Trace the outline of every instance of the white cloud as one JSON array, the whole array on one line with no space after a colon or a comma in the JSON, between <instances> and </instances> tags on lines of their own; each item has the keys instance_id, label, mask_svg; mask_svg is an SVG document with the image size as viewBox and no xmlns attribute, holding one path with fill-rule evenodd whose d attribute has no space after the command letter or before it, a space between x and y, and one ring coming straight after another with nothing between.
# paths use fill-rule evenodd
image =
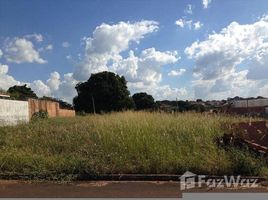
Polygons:
<instances>
[{"instance_id":1,"label":"white cloud","mask_svg":"<svg viewBox=\"0 0 268 200\"><path fill-rule=\"evenodd\" d=\"M57 91L59 89L60 81L60 74L58 72L54 72L50 74L50 78L47 80L47 84L49 88L53 91Z\"/></svg>"},{"instance_id":2,"label":"white cloud","mask_svg":"<svg viewBox=\"0 0 268 200\"><path fill-rule=\"evenodd\" d=\"M108 65L109 70L125 76L129 81L134 82L142 82L145 84L151 84L160 82L162 79L162 66L169 64L176 63L180 58L176 51L172 52L168 51L162 52L155 50L155 48L150 48L142 51L139 57L135 56L133 51L130 51L129 55L126 59L120 58L109 67Z\"/></svg>"},{"instance_id":3,"label":"white cloud","mask_svg":"<svg viewBox=\"0 0 268 200\"><path fill-rule=\"evenodd\" d=\"M184 11L186 14L193 14L193 6L190 4L189 3Z\"/></svg>"},{"instance_id":4,"label":"white cloud","mask_svg":"<svg viewBox=\"0 0 268 200\"><path fill-rule=\"evenodd\" d=\"M195 59L194 75L198 80L194 82L194 85L196 93L202 92L202 95L218 96L218 97L234 95L250 95L255 96L256 93L261 85L260 81L252 81L255 80L268 79L262 74L267 72L268 61L267 57L268 53L268 20L265 18L261 18L260 20L252 24L241 25L236 22L232 22L230 25L223 29L218 33L214 33L208 36L206 40L200 42L198 41L194 42L191 46L186 48L185 51L189 58ZM243 65L248 67L248 63L252 63L248 70L239 71L239 65Z\"/></svg>"},{"instance_id":5,"label":"white cloud","mask_svg":"<svg viewBox=\"0 0 268 200\"><path fill-rule=\"evenodd\" d=\"M202 0L204 10L205 9L207 9L209 5L212 1L213 0Z\"/></svg>"},{"instance_id":6,"label":"white cloud","mask_svg":"<svg viewBox=\"0 0 268 200\"><path fill-rule=\"evenodd\" d=\"M175 70L171 70L168 74L168 76L179 76L183 75L186 71L186 69L180 68L182 69Z\"/></svg>"},{"instance_id":7,"label":"white cloud","mask_svg":"<svg viewBox=\"0 0 268 200\"><path fill-rule=\"evenodd\" d=\"M14 85L18 85L22 84L20 82L15 80L12 76L8 75L8 69L9 69L8 65L4 65L0 63L0 88L6 90L10 87Z\"/></svg>"},{"instance_id":8,"label":"white cloud","mask_svg":"<svg viewBox=\"0 0 268 200\"><path fill-rule=\"evenodd\" d=\"M0 88L6 90L11 87L15 85L20 85L27 84L39 97L48 96L56 97L62 99L71 103L74 96L77 95L75 88L75 87L78 82L74 80L71 73L64 74L62 81L60 75L58 72L54 72L50 74L50 78L45 83L41 80L36 80L31 83L26 83L18 81L15 78L8 74L8 69L9 69L8 65L4 65L0 63Z\"/></svg>"},{"instance_id":9,"label":"white cloud","mask_svg":"<svg viewBox=\"0 0 268 200\"><path fill-rule=\"evenodd\" d=\"M262 96L262 95L266 97L268 96L267 93L268 95L268 83L265 84L265 85L261 87L258 94L260 95L258 96Z\"/></svg>"},{"instance_id":10,"label":"white cloud","mask_svg":"<svg viewBox=\"0 0 268 200\"><path fill-rule=\"evenodd\" d=\"M38 51L36 50L35 49L33 43L25 38L18 38L16 37L9 41L5 48L5 56L8 62L19 63L17 64L24 63L37 63L42 64L47 62L47 61L41 58Z\"/></svg>"},{"instance_id":11,"label":"white cloud","mask_svg":"<svg viewBox=\"0 0 268 200\"><path fill-rule=\"evenodd\" d=\"M34 82L30 84L30 86L36 93L39 97L46 96L50 96L59 98L68 102L71 103L74 96L78 95L77 94L75 87L78 82L73 78L73 74L71 73L64 74L63 79L61 79L60 75L58 72L54 72L50 74L50 78L46 81L46 84L40 80L34 81Z\"/></svg>"},{"instance_id":12,"label":"white cloud","mask_svg":"<svg viewBox=\"0 0 268 200\"><path fill-rule=\"evenodd\" d=\"M204 25L199 21L194 22L193 20L188 20L181 18L175 21L175 25L179 26L181 28L188 27L190 31L192 28L192 26L194 30L198 30Z\"/></svg>"},{"instance_id":13,"label":"white cloud","mask_svg":"<svg viewBox=\"0 0 268 200\"><path fill-rule=\"evenodd\" d=\"M195 30L199 30L203 25L200 21L198 21L194 23L193 24Z\"/></svg>"},{"instance_id":14,"label":"white cloud","mask_svg":"<svg viewBox=\"0 0 268 200\"><path fill-rule=\"evenodd\" d=\"M62 43L62 47L66 48L70 47L70 43L65 41L65 42Z\"/></svg>"},{"instance_id":15,"label":"white cloud","mask_svg":"<svg viewBox=\"0 0 268 200\"><path fill-rule=\"evenodd\" d=\"M64 74L63 80L61 82L59 86L59 88L55 93L54 91L54 96L55 96L66 101L70 103L72 103L73 98L77 95L77 93L75 87L78 82L73 78L73 74L71 73L66 73L68 74Z\"/></svg>"},{"instance_id":16,"label":"white cloud","mask_svg":"<svg viewBox=\"0 0 268 200\"><path fill-rule=\"evenodd\" d=\"M121 58L120 53L128 49L131 42L139 43L140 40L143 39L146 34L151 33L157 31L158 27L158 23L154 21L141 21L133 23L127 22L120 22L117 24L111 25L103 23L94 30L92 37L84 38L85 44L85 55L82 63L77 65L74 74L74 78L78 80L87 80L91 73L108 70L107 63L115 61Z\"/></svg>"},{"instance_id":17,"label":"white cloud","mask_svg":"<svg viewBox=\"0 0 268 200\"><path fill-rule=\"evenodd\" d=\"M1 49L0 50L0 59L3 55L3 53Z\"/></svg>"},{"instance_id":18,"label":"white cloud","mask_svg":"<svg viewBox=\"0 0 268 200\"><path fill-rule=\"evenodd\" d=\"M46 46L46 50L52 50L53 49L53 45L51 44L50 44Z\"/></svg>"},{"instance_id":19,"label":"white cloud","mask_svg":"<svg viewBox=\"0 0 268 200\"><path fill-rule=\"evenodd\" d=\"M131 83L129 81L128 86L128 87L132 93L143 92L145 91L150 94L157 100L164 100L168 99L175 100L176 98L181 99L187 99L188 95L186 88L173 88L168 85L160 85L156 84L148 85L141 83L143 82Z\"/></svg>"},{"instance_id":20,"label":"white cloud","mask_svg":"<svg viewBox=\"0 0 268 200\"><path fill-rule=\"evenodd\" d=\"M49 96L51 96L51 91L49 87L44 83L40 80L34 80L36 81L32 81L34 82L30 84L29 85L34 92L35 92L38 97Z\"/></svg>"},{"instance_id":21,"label":"white cloud","mask_svg":"<svg viewBox=\"0 0 268 200\"><path fill-rule=\"evenodd\" d=\"M43 42L43 36L40 34L39 34L33 33L35 34L30 34L25 36L25 38L32 39L30 38L34 38L36 42Z\"/></svg>"},{"instance_id":22,"label":"white cloud","mask_svg":"<svg viewBox=\"0 0 268 200\"><path fill-rule=\"evenodd\" d=\"M51 73L47 81L37 80L27 84L36 92L38 96L51 96L63 99L71 103L73 98L76 94L75 85L80 81L84 81L88 79L92 73L108 70L124 76L126 77L132 93L136 91L144 91L153 94L156 99L172 98L179 97L185 97L187 93L185 88L174 88L167 85L161 85L163 66L176 63L180 58L177 51L159 51L154 48L148 48L143 50L135 56L134 51L129 50L131 44L135 43L138 44L147 34L155 32L158 30L158 23L153 21L142 21L133 23L127 22L121 22L112 25L106 24L102 24L96 28L93 33L92 37L84 38L85 48L85 52L75 69L74 73L64 74L62 78L58 72ZM20 83L11 76L7 75L6 67L2 67L2 72L6 80L7 76L12 82L9 86ZM26 38L14 38L10 46L14 46L15 40L23 39L27 42ZM31 59L20 59L15 60L20 62ZM124 52L129 51L129 55L125 56ZM36 58L30 61L34 61L36 62ZM72 58L68 56L67 58Z\"/></svg>"},{"instance_id":23,"label":"white cloud","mask_svg":"<svg viewBox=\"0 0 268 200\"><path fill-rule=\"evenodd\" d=\"M139 43L147 34L152 33L158 30L158 23L153 21L142 21L140 22L131 23L121 22L113 25L103 24L97 27L93 33L93 36L88 38L84 38L85 44L85 55L81 63L76 68L73 76L76 80L83 81L88 79L91 73L95 73L107 70L125 76L132 93L136 91L145 91L152 94L157 98L161 96L162 99L166 97L160 94L165 93L166 96L172 97L185 94L184 89L172 88L167 85L161 85L162 75L162 70L163 66L176 63L180 58L177 51L159 51L154 48L143 49L139 55L135 55L131 49L128 56L123 57L121 53L129 49L130 43Z\"/></svg>"},{"instance_id":24,"label":"white cloud","mask_svg":"<svg viewBox=\"0 0 268 200\"><path fill-rule=\"evenodd\" d=\"M179 19L175 21L175 24L180 27L183 28L184 28L185 22L183 19Z\"/></svg>"}]
</instances>

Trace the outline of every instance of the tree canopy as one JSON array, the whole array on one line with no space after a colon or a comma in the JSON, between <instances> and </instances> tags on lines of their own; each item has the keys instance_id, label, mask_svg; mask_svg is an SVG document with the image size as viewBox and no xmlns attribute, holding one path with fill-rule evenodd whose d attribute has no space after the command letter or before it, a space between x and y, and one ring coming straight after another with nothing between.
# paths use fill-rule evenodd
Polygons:
<instances>
[{"instance_id":1,"label":"tree canopy","mask_svg":"<svg viewBox=\"0 0 268 200\"><path fill-rule=\"evenodd\" d=\"M151 109L155 107L155 103L154 98L150 95L144 92L140 92L142 93L137 93L132 96L134 102L137 110Z\"/></svg>"},{"instance_id":2,"label":"tree canopy","mask_svg":"<svg viewBox=\"0 0 268 200\"><path fill-rule=\"evenodd\" d=\"M27 100L29 98L36 98L34 99L38 98L36 94L30 89L32 88L27 87L26 83L25 85L20 86L16 85L12 87L9 88L7 92L8 92L11 98L11 99L22 100Z\"/></svg>"},{"instance_id":3,"label":"tree canopy","mask_svg":"<svg viewBox=\"0 0 268 200\"><path fill-rule=\"evenodd\" d=\"M73 102L75 110L79 112L93 113L95 112L97 113L115 111L120 111L125 109L129 109L134 107L134 103L130 96L129 97L130 93L127 87L127 83L124 76L120 76L113 73L105 71L106 72L95 73L97 74L91 74L91 77L85 82L77 84L76 88L78 95L74 98Z\"/></svg>"}]
</instances>

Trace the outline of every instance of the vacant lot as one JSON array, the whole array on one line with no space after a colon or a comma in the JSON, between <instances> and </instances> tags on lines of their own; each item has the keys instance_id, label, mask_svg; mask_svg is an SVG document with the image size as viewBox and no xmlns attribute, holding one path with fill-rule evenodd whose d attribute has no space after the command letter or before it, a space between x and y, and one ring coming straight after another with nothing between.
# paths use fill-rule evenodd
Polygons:
<instances>
[{"instance_id":1,"label":"vacant lot","mask_svg":"<svg viewBox=\"0 0 268 200\"><path fill-rule=\"evenodd\" d=\"M268 168L263 158L258 157L246 150L230 147L227 150L217 146L216 139L224 133L223 124L249 120L245 118L239 118L220 116L208 116L204 114L187 113L183 114L172 114L137 112L125 112L111 114L69 118L58 118L34 122L14 127L0 127L0 172L2 176L8 175L12 178L16 175L27 175L32 179L54 179L65 180L76 179L78 175L88 174L135 173L145 174L149 173L158 174L182 174L187 170L199 174L221 175L226 174L257 175L268 175Z\"/></svg>"}]
</instances>

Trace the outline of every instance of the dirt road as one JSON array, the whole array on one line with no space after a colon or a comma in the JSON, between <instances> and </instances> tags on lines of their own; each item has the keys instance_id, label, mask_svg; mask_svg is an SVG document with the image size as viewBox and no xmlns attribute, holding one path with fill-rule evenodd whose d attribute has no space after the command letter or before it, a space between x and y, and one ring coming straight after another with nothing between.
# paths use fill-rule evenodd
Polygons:
<instances>
[{"instance_id":1,"label":"dirt road","mask_svg":"<svg viewBox=\"0 0 268 200\"><path fill-rule=\"evenodd\" d=\"M164 197L172 197L174 198L183 196L180 190L180 184L177 182L166 182L162 181L158 182L132 181L133 182L121 181L94 181L74 182L61 184L48 182L47 183L41 182L12 181L7 181L3 180L0 183L0 197L29 197L51 197L49 198L58 197L75 197L79 198L86 197L98 198L99 197L105 198L112 197L114 198L119 197L133 197L137 198L146 197L157 198ZM228 189L224 188L220 189L211 189L207 188L193 189L185 192L268 192L268 187L263 187L261 186L257 188L251 188Z\"/></svg>"}]
</instances>

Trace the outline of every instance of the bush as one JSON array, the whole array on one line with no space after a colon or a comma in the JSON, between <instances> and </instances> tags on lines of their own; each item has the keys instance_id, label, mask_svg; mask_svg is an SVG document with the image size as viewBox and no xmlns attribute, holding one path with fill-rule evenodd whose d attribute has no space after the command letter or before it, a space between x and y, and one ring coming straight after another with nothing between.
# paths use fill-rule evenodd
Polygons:
<instances>
[{"instance_id":1,"label":"bush","mask_svg":"<svg viewBox=\"0 0 268 200\"><path fill-rule=\"evenodd\" d=\"M243 147L244 148L231 147L229 150L231 158L233 162L233 174L238 175L257 176L259 175L262 170L266 165L266 164L262 158L263 157L259 157L252 152L250 152L247 148Z\"/></svg>"},{"instance_id":2,"label":"bush","mask_svg":"<svg viewBox=\"0 0 268 200\"><path fill-rule=\"evenodd\" d=\"M46 111L41 111L43 110L36 112L35 112L32 117L31 119L34 121L42 119L48 119L48 112Z\"/></svg>"}]
</instances>

